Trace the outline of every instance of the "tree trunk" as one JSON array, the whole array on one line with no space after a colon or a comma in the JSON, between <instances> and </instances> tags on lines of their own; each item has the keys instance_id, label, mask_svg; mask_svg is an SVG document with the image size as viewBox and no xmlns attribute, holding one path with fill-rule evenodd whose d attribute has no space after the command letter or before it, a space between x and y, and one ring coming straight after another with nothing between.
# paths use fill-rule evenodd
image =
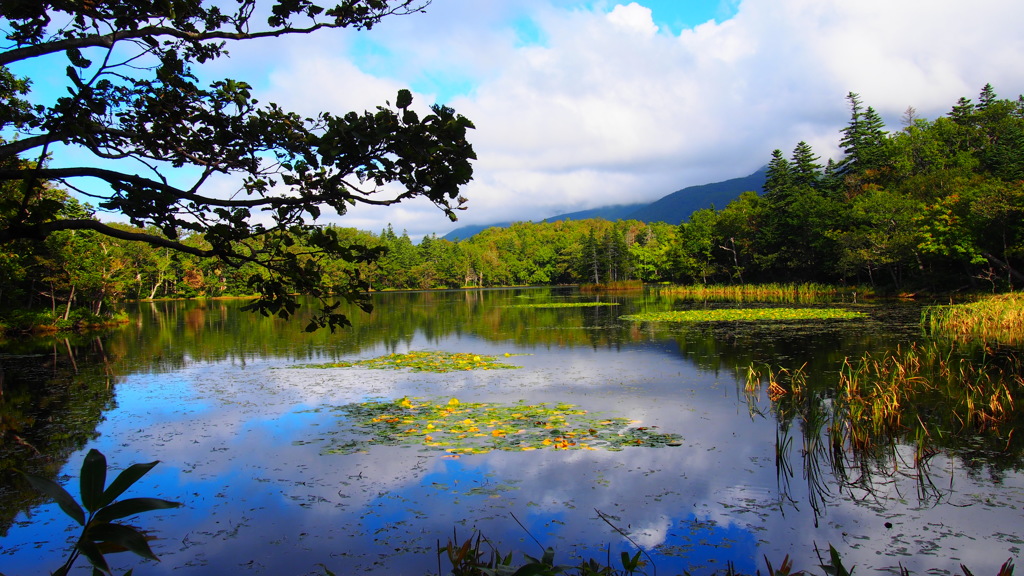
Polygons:
<instances>
[{"instance_id":1,"label":"tree trunk","mask_svg":"<svg viewBox=\"0 0 1024 576\"><path fill-rule=\"evenodd\" d=\"M1014 269L1008 262L1004 261L989 253L983 251L982 255L991 262L1006 270L1011 277L1023 282L1024 282L1024 274Z\"/></svg>"},{"instance_id":2,"label":"tree trunk","mask_svg":"<svg viewBox=\"0 0 1024 576\"><path fill-rule=\"evenodd\" d=\"M67 320L69 317L72 305L75 295L75 285L72 284L66 307L63 317L64 320Z\"/></svg>"}]
</instances>

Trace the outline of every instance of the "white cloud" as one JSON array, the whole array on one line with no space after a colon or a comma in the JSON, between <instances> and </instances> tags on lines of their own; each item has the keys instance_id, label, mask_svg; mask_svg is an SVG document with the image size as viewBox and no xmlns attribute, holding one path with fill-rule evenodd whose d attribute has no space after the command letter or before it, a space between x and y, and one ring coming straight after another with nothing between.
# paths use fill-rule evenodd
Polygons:
<instances>
[{"instance_id":1,"label":"white cloud","mask_svg":"<svg viewBox=\"0 0 1024 576\"><path fill-rule=\"evenodd\" d=\"M1024 42L1013 24L1024 19L1024 6L1012 1L988 0L968 11L953 1L904 1L745 0L733 18L720 22L710 21L675 35L658 27L644 0L589 9L562 0L486 3L464 0L437 0L425 14L390 20L364 35L345 32L344 39L309 37L266 64L269 81L263 98L306 111L372 108L404 86L423 86L417 101L428 104L446 82L456 81L472 87L447 101L478 126L470 136L478 154L475 181L466 188L471 207L454 226L427 204L349 215L343 223L378 231L388 221L416 236L431 232L444 233L458 225L521 219L538 220L561 212L612 204L652 201L685 186L745 175L767 162L772 149L790 150L800 139L810 142L822 157L835 156L838 131L848 120L847 92L854 91L895 125L907 105L930 119L946 112L960 96L972 97L988 81L1006 98L1024 92L1024 80L1015 72ZM360 41L374 44L373 59L352 60Z\"/></svg>"},{"instance_id":2,"label":"white cloud","mask_svg":"<svg viewBox=\"0 0 1024 576\"><path fill-rule=\"evenodd\" d=\"M617 5L607 16L609 22L644 36L652 36L658 32L658 28L653 22L651 9L642 6L634 2L627 5Z\"/></svg>"}]
</instances>

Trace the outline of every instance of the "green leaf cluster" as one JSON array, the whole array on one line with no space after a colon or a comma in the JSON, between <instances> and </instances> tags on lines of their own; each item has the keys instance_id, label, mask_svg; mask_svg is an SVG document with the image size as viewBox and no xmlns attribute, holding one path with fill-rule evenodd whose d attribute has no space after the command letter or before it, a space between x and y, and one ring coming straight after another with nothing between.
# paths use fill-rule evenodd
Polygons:
<instances>
[{"instance_id":1,"label":"green leaf cluster","mask_svg":"<svg viewBox=\"0 0 1024 576\"><path fill-rule=\"evenodd\" d=\"M198 69L227 54L228 47L244 41L308 34L331 28L369 29L386 16L419 12L430 1L340 0L325 5L309 1L277 0L261 11L250 1L231 9L211 0L173 0L162 2L133 0L111 3L22 2L4 10L8 47L0 53L0 127L16 136L0 142L0 242L39 241L74 230L137 243L215 263L216 268L248 269L243 284L257 298L250 308L262 314L289 317L297 313L296 292L321 297L322 308L310 311L308 328L347 326L348 319L337 311L337 300L361 302L368 285L351 269L338 284L329 282L326 270L333 259L353 263L371 262L382 254L363 245L342 244L316 221L325 213L343 215L356 204L386 206L419 197L428 200L452 219L466 201L459 192L472 178L475 153L466 136L474 124L447 106L435 105L414 109L411 91L399 90L394 100L367 112L321 113L308 117L254 99L249 82L228 78L202 83ZM46 197L53 187L85 191L101 209L122 214L132 226L128 229L99 221L91 213L63 214ZM53 58L65 58L66 95L55 100L7 69L17 63L30 70L51 69ZM232 194L213 193L208 181L215 175L230 175L238 185ZM56 141L76 152L67 156L50 154ZM198 289L205 279L194 273L187 283ZM63 23L51 32L49 22Z\"/></svg>"}]
</instances>

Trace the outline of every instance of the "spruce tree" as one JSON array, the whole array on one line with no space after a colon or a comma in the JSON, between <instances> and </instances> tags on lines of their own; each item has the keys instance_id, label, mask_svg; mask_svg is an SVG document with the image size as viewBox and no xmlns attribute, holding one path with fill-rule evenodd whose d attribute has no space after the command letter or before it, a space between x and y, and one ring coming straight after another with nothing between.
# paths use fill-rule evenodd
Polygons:
<instances>
[{"instance_id":1,"label":"spruce tree","mask_svg":"<svg viewBox=\"0 0 1024 576\"><path fill-rule=\"evenodd\" d=\"M766 172L766 179L763 189L767 198L773 203L788 195L792 183L792 170L789 161L783 156L783 152L779 149L774 150Z\"/></svg>"},{"instance_id":2,"label":"spruce tree","mask_svg":"<svg viewBox=\"0 0 1024 576\"><path fill-rule=\"evenodd\" d=\"M864 109L858 94L851 92L846 96L851 105L851 118L846 128L842 131L843 137L840 142L840 147L846 155L840 164L841 173L860 173L877 168L881 159L881 149L885 139L884 123L876 111L870 106Z\"/></svg>"},{"instance_id":3,"label":"spruce tree","mask_svg":"<svg viewBox=\"0 0 1024 576\"><path fill-rule=\"evenodd\" d=\"M961 126L967 126L972 125L975 111L975 106L969 98L961 97L951 111L949 117L957 124Z\"/></svg>"},{"instance_id":4,"label":"spruce tree","mask_svg":"<svg viewBox=\"0 0 1024 576\"><path fill-rule=\"evenodd\" d=\"M814 155L812 147L804 141L800 141L794 149L791 158L791 178L792 184L798 187L817 188L820 183L822 166L818 162L821 158Z\"/></svg>"},{"instance_id":5,"label":"spruce tree","mask_svg":"<svg viewBox=\"0 0 1024 576\"><path fill-rule=\"evenodd\" d=\"M990 83L987 83L982 89L979 95L979 100L978 109L983 111L986 109L998 99L996 94Z\"/></svg>"}]
</instances>

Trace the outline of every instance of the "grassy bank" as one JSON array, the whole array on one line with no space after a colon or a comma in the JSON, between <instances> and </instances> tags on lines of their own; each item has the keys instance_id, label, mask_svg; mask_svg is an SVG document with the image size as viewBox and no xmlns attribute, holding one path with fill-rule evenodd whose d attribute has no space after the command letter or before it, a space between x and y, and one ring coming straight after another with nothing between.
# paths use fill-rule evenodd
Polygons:
<instances>
[{"instance_id":1,"label":"grassy bank","mask_svg":"<svg viewBox=\"0 0 1024 576\"><path fill-rule=\"evenodd\" d=\"M28 335L39 335L60 332L79 332L110 327L127 323L129 319L126 312L121 311L110 314L95 314L85 309L74 309L65 318L63 314L56 314L49 310L35 311L16 310L7 312L0 320L0 336L9 336L17 334Z\"/></svg>"}]
</instances>

